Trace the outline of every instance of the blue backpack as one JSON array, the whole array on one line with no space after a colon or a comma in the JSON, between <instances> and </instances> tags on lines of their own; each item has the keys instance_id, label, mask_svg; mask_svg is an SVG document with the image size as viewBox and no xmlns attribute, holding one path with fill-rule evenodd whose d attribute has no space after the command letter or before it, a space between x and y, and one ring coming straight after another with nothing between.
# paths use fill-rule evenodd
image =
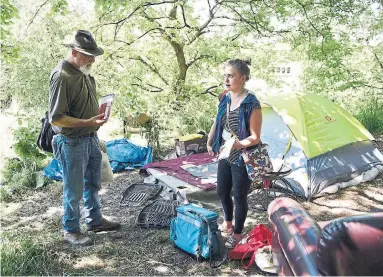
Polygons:
<instances>
[{"instance_id":1,"label":"blue backpack","mask_svg":"<svg viewBox=\"0 0 383 277\"><path fill-rule=\"evenodd\" d=\"M203 258L206 259L210 259L210 263L214 257L219 256L222 248L222 242L218 228L217 220L218 218L218 213L210 211L193 204L187 204L176 207L177 216L172 219L170 226L170 240L174 245L184 251L197 257L197 259Z\"/></svg>"}]
</instances>

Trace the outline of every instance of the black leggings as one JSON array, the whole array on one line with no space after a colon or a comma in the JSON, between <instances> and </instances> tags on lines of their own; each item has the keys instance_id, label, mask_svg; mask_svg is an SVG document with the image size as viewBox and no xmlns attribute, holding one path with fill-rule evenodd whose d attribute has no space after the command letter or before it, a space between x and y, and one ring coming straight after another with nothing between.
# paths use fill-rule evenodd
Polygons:
<instances>
[{"instance_id":1,"label":"black leggings","mask_svg":"<svg viewBox=\"0 0 383 277\"><path fill-rule=\"evenodd\" d=\"M248 206L247 197L249 190L251 182L248 177L247 172L245 166L239 166L230 163L226 160L222 160L218 162L217 181L217 194L221 201L222 206L224 214L225 221L233 221L233 203L232 199L230 195L232 188L233 190L234 198L236 206L235 213L234 234L241 234L243 229L247 214L248 210Z\"/></svg>"}]
</instances>

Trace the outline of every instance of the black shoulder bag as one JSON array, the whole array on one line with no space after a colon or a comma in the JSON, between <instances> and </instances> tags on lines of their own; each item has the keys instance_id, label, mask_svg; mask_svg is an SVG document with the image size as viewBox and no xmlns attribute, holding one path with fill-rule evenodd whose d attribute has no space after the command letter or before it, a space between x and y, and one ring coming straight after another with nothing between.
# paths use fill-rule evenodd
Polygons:
<instances>
[{"instance_id":1,"label":"black shoulder bag","mask_svg":"<svg viewBox=\"0 0 383 277\"><path fill-rule=\"evenodd\" d=\"M48 152L53 153L52 142L53 137L55 133L52 128L52 126L49 122L48 114L48 110L45 114L45 118L41 119L42 126L41 130L37 139L37 145L40 149L45 151Z\"/></svg>"}]
</instances>

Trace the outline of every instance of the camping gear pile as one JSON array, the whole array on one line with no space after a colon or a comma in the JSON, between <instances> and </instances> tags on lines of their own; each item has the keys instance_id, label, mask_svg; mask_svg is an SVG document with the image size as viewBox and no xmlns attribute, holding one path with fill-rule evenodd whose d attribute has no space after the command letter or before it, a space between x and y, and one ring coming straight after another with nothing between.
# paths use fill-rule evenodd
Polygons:
<instances>
[{"instance_id":1,"label":"camping gear pile","mask_svg":"<svg viewBox=\"0 0 383 277\"><path fill-rule=\"evenodd\" d=\"M197 258L198 261L208 260L211 267L218 267L228 260L241 260L244 269L248 269L254 263L258 249L265 247L271 243L271 233L268 228L261 224L254 227L252 231L233 249L229 252L225 249L219 229L217 221L219 216L217 212L205 208L199 203L191 203L183 196L179 192L175 193L164 184L158 182L156 183L138 183L130 185L123 193L120 203L121 207L131 207L135 208L143 206L138 215L135 222L136 226L143 228L170 228L170 242L177 248ZM250 259L249 264L245 264L245 259ZM265 263L266 259L262 258L260 262ZM266 252L262 255L266 256Z\"/></svg>"},{"instance_id":2,"label":"camping gear pile","mask_svg":"<svg viewBox=\"0 0 383 277\"><path fill-rule=\"evenodd\" d=\"M221 265L224 257L223 245L217 223L218 213L204 208L194 203L191 203L178 192L176 193L172 190L167 190L166 185L159 183L138 183L130 186L123 193L120 205L130 207L138 207L148 203L139 213L135 222L136 226L144 228L170 228L170 240L174 246L194 256L199 260L209 259L211 268Z\"/></svg>"}]
</instances>

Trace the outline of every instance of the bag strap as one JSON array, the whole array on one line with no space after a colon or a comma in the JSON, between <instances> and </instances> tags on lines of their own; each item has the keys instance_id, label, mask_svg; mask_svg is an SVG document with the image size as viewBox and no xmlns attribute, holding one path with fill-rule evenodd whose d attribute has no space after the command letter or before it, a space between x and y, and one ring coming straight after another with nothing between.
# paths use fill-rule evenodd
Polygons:
<instances>
[{"instance_id":1,"label":"bag strap","mask_svg":"<svg viewBox=\"0 0 383 277\"><path fill-rule=\"evenodd\" d=\"M224 247L224 243L221 235L220 232L217 232L216 234L219 242L220 248L220 254L222 253L223 258L216 263L214 265L211 261L210 266L212 268L217 268L221 266L223 264L228 261L228 251L226 247Z\"/></svg>"},{"instance_id":2,"label":"bag strap","mask_svg":"<svg viewBox=\"0 0 383 277\"><path fill-rule=\"evenodd\" d=\"M230 106L228 101L227 105L226 118L226 123L229 129L229 130L233 137L236 137L236 134L232 131L230 127L229 120Z\"/></svg>"},{"instance_id":3,"label":"bag strap","mask_svg":"<svg viewBox=\"0 0 383 277\"><path fill-rule=\"evenodd\" d=\"M211 268L217 268L227 261L227 250L225 253L223 260L216 264L213 264L212 255L213 244L212 243L212 234L209 222L209 220L202 214L190 209L187 209L186 211L192 214L194 214L200 217L202 220L206 222L208 230L208 234L209 254L209 263ZM223 241L221 237L217 235L220 245L220 250L222 249Z\"/></svg>"},{"instance_id":4,"label":"bag strap","mask_svg":"<svg viewBox=\"0 0 383 277\"><path fill-rule=\"evenodd\" d=\"M255 230L253 229L251 233L252 233L254 237L257 233L258 234L262 237L260 239L251 245L255 247L253 253L247 266L244 262L244 258L248 252L248 250L243 256L241 261L244 269L248 269L254 263L256 255L257 250L266 246L271 245L272 235L270 231L267 227L262 224L261 224L257 226Z\"/></svg>"},{"instance_id":5,"label":"bag strap","mask_svg":"<svg viewBox=\"0 0 383 277\"><path fill-rule=\"evenodd\" d=\"M238 138L235 133L231 130L229 122L229 118L230 108L229 101L227 102L226 113L226 123L229 129L229 130L233 137L236 137L237 140ZM260 140L257 147L258 151L261 151L261 148L263 144ZM246 148L244 148L243 150L242 148L242 153L246 153ZM244 99L247 97L248 93L248 91L244 94L246 95ZM230 95L231 97L231 94Z\"/></svg>"},{"instance_id":6,"label":"bag strap","mask_svg":"<svg viewBox=\"0 0 383 277\"><path fill-rule=\"evenodd\" d=\"M230 127L229 121L229 117L230 109L229 101L227 102L226 115L226 120L230 133L231 131L232 136L237 137L235 133L235 132L232 131ZM241 100L240 107L242 104L243 100L247 97L249 93L248 94L248 90L247 89L243 96L240 97L243 97L242 102ZM231 103L231 97L232 93L230 92L229 91L230 101Z\"/></svg>"},{"instance_id":7,"label":"bag strap","mask_svg":"<svg viewBox=\"0 0 383 277\"><path fill-rule=\"evenodd\" d=\"M212 262L211 254L212 250L211 231L209 222L207 218L202 214L190 209L187 209L186 211L192 214L194 214L198 216L204 221L206 222L208 230L208 240L209 248L210 266Z\"/></svg>"},{"instance_id":8,"label":"bag strap","mask_svg":"<svg viewBox=\"0 0 383 277\"><path fill-rule=\"evenodd\" d=\"M244 263L244 259L243 258L246 256L243 256L242 260L241 259L242 266L244 269L248 269L251 265L252 266L255 260L256 254L258 249L262 248L266 246L267 246L267 245L261 242L260 241L259 245L255 246L254 251L250 259L248 264L247 265Z\"/></svg>"},{"instance_id":9,"label":"bag strap","mask_svg":"<svg viewBox=\"0 0 383 277\"><path fill-rule=\"evenodd\" d=\"M90 80L90 78L88 81L88 77L89 76L85 75L85 81L88 91L88 96L86 104L83 112L80 117L80 120L84 114L86 109L89 102L90 97L91 93L94 93L91 91L90 82L89 84Z\"/></svg>"}]
</instances>

